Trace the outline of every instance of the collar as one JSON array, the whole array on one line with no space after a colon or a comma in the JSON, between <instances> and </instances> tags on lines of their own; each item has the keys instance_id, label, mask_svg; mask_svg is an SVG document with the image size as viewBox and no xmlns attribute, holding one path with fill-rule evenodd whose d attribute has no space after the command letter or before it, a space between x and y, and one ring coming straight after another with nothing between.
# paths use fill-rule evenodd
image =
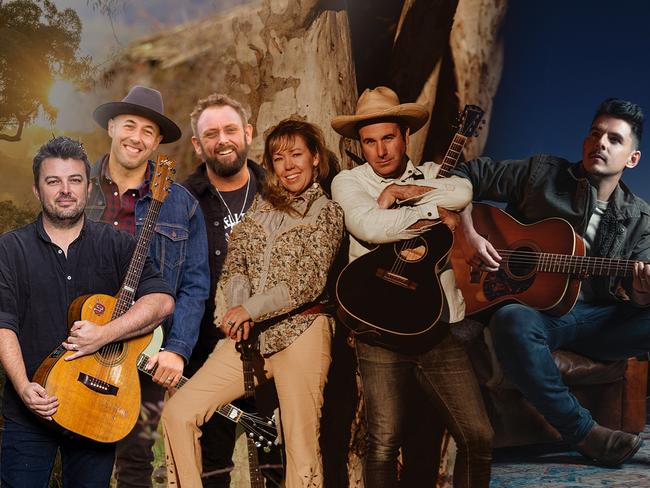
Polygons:
<instances>
[{"instance_id":1,"label":"collar","mask_svg":"<svg viewBox=\"0 0 650 488\"><path fill-rule=\"evenodd\" d=\"M206 162L202 162L193 173L188 176L186 181L193 189L197 196L203 196L214 190L207 176ZM252 160L248 159L247 164L248 169L253 173L259 185L263 179L266 171L257 163Z\"/></svg>"},{"instance_id":2,"label":"collar","mask_svg":"<svg viewBox=\"0 0 650 488\"><path fill-rule=\"evenodd\" d=\"M47 243L53 243L50 237L47 233L44 228L43 219L43 214L44 213L40 212L37 217L35 221L35 225L37 234L39 238L43 241ZM74 240L74 242L81 238L85 233L87 229L90 224L90 219L86 218L84 214L84 222L79 234Z\"/></svg>"},{"instance_id":3,"label":"collar","mask_svg":"<svg viewBox=\"0 0 650 488\"><path fill-rule=\"evenodd\" d=\"M405 170L398 178L385 178L375 173L370 164L366 162L369 175L376 181L382 183L389 183L396 182L406 183L415 180L424 179L425 177L421 170L420 170L414 165L409 158Z\"/></svg>"},{"instance_id":4,"label":"collar","mask_svg":"<svg viewBox=\"0 0 650 488\"><path fill-rule=\"evenodd\" d=\"M108 172L108 164L109 154L105 154L96 164L91 173L91 179L94 179L101 184L107 183L108 184L114 184ZM150 189L150 184L154 170L155 162L151 160L148 160L143 182L137 188L133 188L134 190L138 190L139 196L141 198L148 194Z\"/></svg>"}]
</instances>

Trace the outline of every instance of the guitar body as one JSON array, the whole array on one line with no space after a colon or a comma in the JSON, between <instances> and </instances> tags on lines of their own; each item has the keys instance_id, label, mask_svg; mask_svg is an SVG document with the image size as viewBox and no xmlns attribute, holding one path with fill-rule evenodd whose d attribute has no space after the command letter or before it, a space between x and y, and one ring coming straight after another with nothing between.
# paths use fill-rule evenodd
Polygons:
<instances>
[{"instance_id":1,"label":"guitar body","mask_svg":"<svg viewBox=\"0 0 650 488\"><path fill-rule=\"evenodd\" d=\"M534 262L523 258L531 253L550 253L569 257L586 255L584 243L565 219L551 218L529 225L522 224L499 208L474 202L472 214L475 229L497 249L511 251L502 255L501 268L496 272L486 272L475 269L468 265L462 250L465 244L462 232L458 233L451 254L451 259L455 274L457 286L462 290L466 305L466 313L470 315L487 309L497 304L510 301L516 301L557 316L568 313L577 300L580 289L580 278L574 274L558 272L539 272Z\"/></svg>"},{"instance_id":2,"label":"guitar body","mask_svg":"<svg viewBox=\"0 0 650 488\"><path fill-rule=\"evenodd\" d=\"M387 346L401 348L411 343L415 345L423 340L427 334L432 333L441 315L444 297L437 274L447 260L454 238L452 231L445 224L439 223L415 239L380 245L375 249L349 263L337 278L336 291L339 308L338 314L345 324L359 334L371 334L373 342Z\"/></svg>"},{"instance_id":3,"label":"guitar body","mask_svg":"<svg viewBox=\"0 0 650 488\"><path fill-rule=\"evenodd\" d=\"M137 358L149 344L152 334L138 337L105 346L94 354L68 361L63 359L73 353L59 346L40 365L34 376L34 381L44 386L48 394L57 396L60 404L53 418L55 423L65 429L99 442L115 442L126 436L134 426L140 413L140 392L138 372L136 366ZM88 320L102 326L110 321L117 301L113 296L97 294L78 297L70 306L68 312L68 322L69 328L77 320Z\"/></svg>"}]
</instances>

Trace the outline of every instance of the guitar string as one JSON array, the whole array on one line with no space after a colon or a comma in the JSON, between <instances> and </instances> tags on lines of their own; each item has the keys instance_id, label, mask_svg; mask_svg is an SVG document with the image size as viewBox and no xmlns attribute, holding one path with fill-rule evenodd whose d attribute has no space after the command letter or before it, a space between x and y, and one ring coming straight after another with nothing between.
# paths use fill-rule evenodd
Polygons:
<instances>
[{"instance_id":1,"label":"guitar string","mask_svg":"<svg viewBox=\"0 0 650 488\"><path fill-rule=\"evenodd\" d=\"M456 133L444 158L440 168L435 179L448 177L457 163L463 148L467 140L466 136ZM401 241L396 259L391 267L390 272L396 275L401 275L408 261L408 260L402 257L407 249L415 246L420 236ZM451 153L457 153L453 157Z\"/></svg>"},{"instance_id":2,"label":"guitar string","mask_svg":"<svg viewBox=\"0 0 650 488\"><path fill-rule=\"evenodd\" d=\"M148 249L154 229L154 224L159 214L163 202L157 199L152 199L145 223L141 232L141 237L138 239L135 250L130 262L126 277L120 291L116 305L111 320L113 320L124 314L130 307L133 301L139 280L141 276ZM122 340L111 343L103 348L100 355L103 354L106 360L104 366L100 367L98 378L108 384L110 381L111 372L115 362L119 356L121 348L127 347ZM138 260L142 262L136 266L135 264ZM128 291L126 287L127 287L134 291Z\"/></svg>"},{"instance_id":3,"label":"guitar string","mask_svg":"<svg viewBox=\"0 0 650 488\"><path fill-rule=\"evenodd\" d=\"M568 268L580 270L590 269L594 273L625 273L625 277L632 272L635 261L615 258L588 256L578 256L562 254L506 249L498 249L497 252L504 257L509 257L508 263L527 265L532 264L543 270L564 270Z\"/></svg>"}]
</instances>

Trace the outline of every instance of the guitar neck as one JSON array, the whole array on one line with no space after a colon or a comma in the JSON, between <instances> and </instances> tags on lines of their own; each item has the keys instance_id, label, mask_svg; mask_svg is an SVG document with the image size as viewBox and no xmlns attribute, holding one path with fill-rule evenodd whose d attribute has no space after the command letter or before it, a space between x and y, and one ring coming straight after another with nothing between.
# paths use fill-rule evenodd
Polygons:
<instances>
[{"instance_id":1,"label":"guitar neck","mask_svg":"<svg viewBox=\"0 0 650 488\"><path fill-rule=\"evenodd\" d=\"M468 138L459 132L456 132L444 158L436 178L445 178L450 176L451 172L457 164L460 158L463 149Z\"/></svg>"},{"instance_id":2,"label":"guitar neck","mask_svg":"<svg viewBox=\"0 0 650 488\"><path fill-rule=\"evenodd\" d=\"M249 436L247 439L248 457L251 488L264 488L264 481L259 464L257 446L254 439ZM250 351L244 351L241 355L243 365L244 387L244 397L249 398L254 397L254 383L253 364Z\"/></svg>"},{"instance_id":3,"label":"guitar neck","mask_svg":"<svg viewBox=\"0 0 650 488\"><path fill-rule=\"evenodd\" d=\"M138 239L135 251L131 259L127 273L119 292L117 301L112 318L117 318L126 312L134 302L135 294L149 250L155 227L163 202L152 198L150 205L142 230Z\"/></svg>"},{"instance_id":4,"label":"guitar neck","mask_svg":"<svg viewBox=\"0 0 650 488\"><path fill-rule=\"evenodd\" d=\"M511 263L526 265L527 264L534 264L538 272L569 274L580 276L607 276L628 277L632 276L635 261L613 258L586 256L577 256L560 254L517 251L502 249L496 251L504 257L508 257Z\"/></svg>"},{"instance_id":5,"label":"guitar neck","mask_svg":"<svg viewBox=\"0 0 650 488\"><path fill-rule=\"evenodd\" d=\"M217 409L217 413L236 423L238 423L242 417L243 411L230 404L227 404ZM151 377L153 377L157 369L157 365L153 368L149 370L144 368L151 357L143 353L139 355L136 365L138 370L146 374ZM177 384L176 389L180 388L185 385L189 379L183 375Z\"/></svg>"}]
</instances>

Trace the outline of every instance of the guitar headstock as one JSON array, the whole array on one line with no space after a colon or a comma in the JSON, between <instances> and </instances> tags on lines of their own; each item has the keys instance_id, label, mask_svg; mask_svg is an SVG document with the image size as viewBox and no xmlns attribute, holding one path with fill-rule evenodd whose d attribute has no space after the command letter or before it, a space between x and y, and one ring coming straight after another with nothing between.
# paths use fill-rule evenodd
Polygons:
<instances>
[{"instance_id":1,"label":"guitar headstock","mask_svg":"<svg viewBox=\"0 0 650 488\"><path fill-rule=\"evenodd\" d=\"M455 125L458 134L467 137L476 137L481 128L484 123L483 117L484 113L483 109L475 105L467 104L462 113L459 114Z\"/></svg>"},{"instance_id":2,"label":"guitar headstock","mask_svg":"<svg viewBox=\"0 0 650 488\"><path fill-rule=\"evenodd\" d=\"M160 154L157 159L152 179L150 185L153 199L158 201L163 202L166 198L171 189L172 184L175 178L176 169L175 168L175 161L168 158L165 154Z\"/></svg>"}]
</instances>

